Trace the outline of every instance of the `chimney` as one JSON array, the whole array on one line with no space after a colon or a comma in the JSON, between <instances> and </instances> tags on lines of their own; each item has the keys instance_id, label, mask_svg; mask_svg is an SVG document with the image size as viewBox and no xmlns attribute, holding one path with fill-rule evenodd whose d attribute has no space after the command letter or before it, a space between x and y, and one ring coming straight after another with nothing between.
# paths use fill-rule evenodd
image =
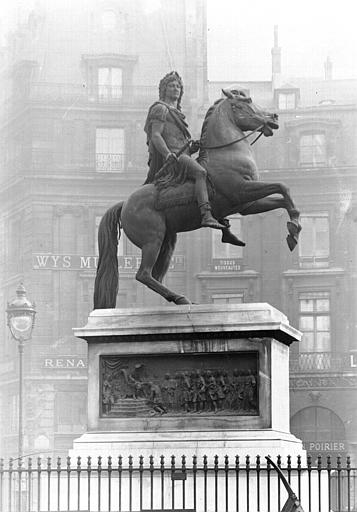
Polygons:
<instances>
[{"instance_id":1,"label":"chimney","mask_svg":"<svg viewBox=\"0 0 357 512\"><path fill-rule=\"evenodd\" d=\"M329 55L324 63L325 80L332 80L332 62Z\"/></svg>"},{"instance_id":2,"label":"chimney","mask_svg":"<svg viewBox=\"0 0 357 512\"><path fill-rule=\"evenodd\" d=\"M271 51L272 57L272 88L273 90L277 88L281 85L281 49L278 45L278 27L276 24L274 27L274 45Z\"/></svg>"}]
</instances>

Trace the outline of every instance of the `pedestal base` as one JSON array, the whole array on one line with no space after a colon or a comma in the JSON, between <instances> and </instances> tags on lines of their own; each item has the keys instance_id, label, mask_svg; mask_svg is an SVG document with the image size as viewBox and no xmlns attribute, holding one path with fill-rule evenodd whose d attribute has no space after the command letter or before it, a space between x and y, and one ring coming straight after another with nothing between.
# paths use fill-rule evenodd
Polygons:
<instances>
[{"instance_id":1,"label":"pedestal base","mask_svg":"<svg viewBox=\"0 0 357 512\"><path fill-rule=\"evenodd\" d=\"M289 432L289 344L300 339L300 333L290 326L286 316L267 304L239 304L235 305L190 305L177 307L98 310L92 312L85 327L74 331L88 342L88 432L74 442L70 455L85 457L123 457L123 464L131 454L135 461L139 456L169 459L173 455L189 459L193 456L213 458L216 454L223 460L227 454L233 461L237 454L242 458L248 455L253 459L259 455L263 464L265 455L295 458L304 454L302 443Z\"/></svg>"},{"instance_id":2,"label":"pedestal base","mask_svg":"<svg viewBox=\"0 0 357 512\"><path fill-rule=\"evenodd\" d=\"M244 462L246 455L250 456L253 465L258 454L261 458L261 463L265 465L265 456L269 455L275 460L279 454L285 463L289 454L294 465L296 464L298 455L302 456L302 462L305 463L305 453L301 441L291 434L267 429L258 430L223 431L183 432L90 432L86 433L74 441L73 448L69 454L72 458L80 456L84 459L88 456L92 457L94 462L99 455L104 459L110 456L116 459L120 454L123 458L123 464L127 464L129 455L133 456L134 463L139 460L139 456L143 456L146 462L152 454L157 462L162 454L168 463L173 454L179 461L184 454L189 464L195 454L198 461L202 461L204 455L206 455L211 464L216 454L222 462L227 454L232 464L237 454Z\"/></svg>"}]
</instances>

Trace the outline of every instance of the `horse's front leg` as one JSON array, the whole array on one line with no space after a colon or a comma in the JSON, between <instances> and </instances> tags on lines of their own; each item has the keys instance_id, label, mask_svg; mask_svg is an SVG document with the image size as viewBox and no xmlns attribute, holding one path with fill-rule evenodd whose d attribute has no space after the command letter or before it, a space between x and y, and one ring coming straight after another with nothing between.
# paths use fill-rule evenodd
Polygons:
<instances>
[{"instance_id":1,"label":"horse's front leg","mask_svg":"<svg viewBox=\"0 0 357 512\"><path fill-rule=\"evenodd\" d=\"M286 239L290 251L293 251L296 246L298 242L299 235L302 228L299 221L300 217L300 212L296 208L294 203L291 197L290 192L287 186L281 183L281 193L286 203L286 209L291 220L287 222L288 234Z\"/></svg>"},{"instance_id":2,"label":"horse's front leg","mask_svg":"<svg viewBox=\"0 0 357 512\"><path fill-rule=\"evenodd\" d=\"M249 203L246 208L244 206L238 210L242 215L252 214L275 209L281 207L286 209L290 219L287 224L288 230L287 243L291 251L296 247L301 229L299 222L300 213L296 208L289 191L288 187L281 183L268 183L257 181L242 181L239 185L237 203ZM283 196L281 200L267 197L276 194Z\"/></svg>"}]
</instances>

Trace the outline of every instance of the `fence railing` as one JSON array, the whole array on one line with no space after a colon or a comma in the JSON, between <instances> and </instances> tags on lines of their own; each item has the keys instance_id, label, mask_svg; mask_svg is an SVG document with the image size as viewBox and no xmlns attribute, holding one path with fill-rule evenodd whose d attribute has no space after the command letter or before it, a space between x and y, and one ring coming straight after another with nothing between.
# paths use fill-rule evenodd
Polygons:
<instances>
[{"instance_id":1,"label":"fence railing","mask_svg":"<svg viewBox=\"0 0 357 512\"><path fill-rule=\"evenodd\" d=\"M119 456L115 458L110 457L104 462L100 456L94 461L89 457L83 462L79 456L74 462L68 457L66 461L39 458L35 460L0 462L0 512L78 511L82 512L107 511L129 512L161 510L182 510L202 512L276 512L282 509L289 496L279 476L272 466L258 456L253 461L248 457L203 457L199 459L194 455L189 462L184 455L178 463L173 455L168 461L163 457L139 457L135 462L131 456L126 460ZM279 456L276 462L283 472L306 512L357 511L357 471L351 465L349 457L343 463L339 457L334 467L329 459L324 467L319 456L315 467L308 456L307 464L303 466L300 456L295 462L288 456L285 464Z\"/></svg>"},{"instance_id":2,"label":"fence railing","mask_svg":"<svg viewBox=\"0 0 357 512\"><path fill-rule=\"evenodd\" d=\"M302 372L332 371L339 371L348 370L351 368L350 363L350 355L347 353L319 352L304 352L297 354L290 354L290 373Z\"/></svg>"}]
</instances>

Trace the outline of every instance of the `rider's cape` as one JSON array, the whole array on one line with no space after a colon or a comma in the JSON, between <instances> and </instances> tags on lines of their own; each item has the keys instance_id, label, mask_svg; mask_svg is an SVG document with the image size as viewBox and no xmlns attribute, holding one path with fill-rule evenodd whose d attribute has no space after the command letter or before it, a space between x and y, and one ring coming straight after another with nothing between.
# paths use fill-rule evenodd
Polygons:
<instances>
[{"instance_id":1,"label":"rider's cape","mask_svg":"<svg viewBox=\"0 0 357 512\"><path fill-rule=\"evenodd\" d=\"M149 171L145 183L152 183L155 179L156 172L164 165L164 158L155 147L151 140L151 136L152 122L157 121L164 122L164 127L162 135L170 151L175 153L183 147L191 137L184 114L176 108L169 105L162 101L156 101L149 109L144 128L147 138L147 143L149 151L149 161L148 159ZM189 155L189 150L186 151Z\"/></svg>"}]
</instances>

